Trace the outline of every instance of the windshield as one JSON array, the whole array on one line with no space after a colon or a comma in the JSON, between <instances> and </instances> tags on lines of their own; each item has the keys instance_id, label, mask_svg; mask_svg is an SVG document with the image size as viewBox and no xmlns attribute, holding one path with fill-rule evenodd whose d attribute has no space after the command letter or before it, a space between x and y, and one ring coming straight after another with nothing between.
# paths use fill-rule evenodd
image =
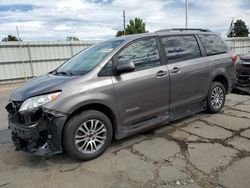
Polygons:
<instances>
[{"instance_id":1,"label":"windshield","mask_svg":"<svg viewBox=\"0 0 250 188\"><path fill-rule=\"evenodd\" d=\"M75 75L82 75L90 71L97 65L115 48L124 41L122 40L113 40L115 41L110 41L99 43L77 54L67 61L61 66L54 71L51 72L51 74Z\"/></svg>"}]
</instances>

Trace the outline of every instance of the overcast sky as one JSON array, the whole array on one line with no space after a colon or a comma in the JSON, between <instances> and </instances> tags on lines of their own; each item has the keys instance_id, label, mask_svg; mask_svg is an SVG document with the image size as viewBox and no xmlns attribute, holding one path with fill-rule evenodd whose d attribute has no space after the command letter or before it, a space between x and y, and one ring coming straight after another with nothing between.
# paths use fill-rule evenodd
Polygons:
<instances>
[{"instance_id":1,"label":"overcast sky","mask_svg":"<svg viewBox=\"0 0 250 188\"><path fill-rule=\"evenodd\" d=\"M122 29L122 10L126 10L126 21L135 17L141 17L146 23L146 28L151 32L165 28L185 27L185 7L184 0L0 0L0 39L9 34L16 35L15 25L19 27L20 37L24 40L62 40L69 36L75 36L83 40L87 40L106 39L114 37L117 31ZM224 36L228 29L232 18L244 20L249 28L250 26L250 0L189 0L189 27L202 28L208 28L220 33Z\"/></svg>"}]
</instances>

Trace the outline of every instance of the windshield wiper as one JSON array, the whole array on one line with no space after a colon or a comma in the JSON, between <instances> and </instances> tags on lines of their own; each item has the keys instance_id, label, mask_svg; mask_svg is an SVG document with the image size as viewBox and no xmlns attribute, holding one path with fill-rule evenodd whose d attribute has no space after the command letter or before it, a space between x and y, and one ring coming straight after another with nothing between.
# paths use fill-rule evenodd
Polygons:
<instances>
[{"instance_id":1,"label":"windshield wiper","mask_svg":"<svg viewBox=\"0 0 250 188\"><path fill-rule=\"evenodd\" d=\"M59 72L56 70L52 70L54 71L49 72L49 74L57 75L61 75L72 76L73 74L74 73L61 71Z\"/></svg>"},{"instance_id":2,"label":"windshield wiper","mask_svg":"<svg viewBox=\"0 0 250 188\"><path fill-rule=\"evenodd\" d=\"M60 72L56 72L57 76L59 74L68 76L72 76L74 74L70 72L66 72L62 71Z\"/></svg>"}]
</instances>

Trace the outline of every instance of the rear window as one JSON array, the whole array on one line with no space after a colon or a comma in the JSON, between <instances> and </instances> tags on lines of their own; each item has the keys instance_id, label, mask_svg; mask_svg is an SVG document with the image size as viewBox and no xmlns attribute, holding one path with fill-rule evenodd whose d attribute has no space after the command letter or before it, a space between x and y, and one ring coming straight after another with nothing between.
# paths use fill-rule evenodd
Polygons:
<instances>
[{"instance_id":1,"label":"rear window","mask_svg":"<svg viewBox=\"0 0 250 188\"><path fill-rule=\"evenodd\" d=\"M197 36L200 38L200 39L206 51L207 55L214 55L224 53L228 52L227 51L227 47L223 41L216 35L212 34L201 34Z\"/></svg>"},{"instance_id":2,"label":"rear window","mask_svg":"<svg viewBox=\"0 0 250 188\"><path fill-rule=\"evenodd\" d=\"M198 44L194 35L189 35L191 36L173 36L163 37L162 40L166 53L167 53L168 63L174 63L176 62L188 60L201 57L201 53Z\"/></svg>"}]
</instances>

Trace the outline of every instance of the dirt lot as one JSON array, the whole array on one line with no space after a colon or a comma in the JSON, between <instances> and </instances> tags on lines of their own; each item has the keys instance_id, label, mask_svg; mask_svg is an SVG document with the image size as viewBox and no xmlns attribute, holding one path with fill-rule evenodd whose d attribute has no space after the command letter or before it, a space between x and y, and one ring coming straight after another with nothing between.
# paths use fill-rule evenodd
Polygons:
<instances>
[{"instance_id":1,"label":"dirt lot","mask_svg":"<svg viewBox=\"0 0 250 188\"><path fill-rule=\"evenodd\" d=\"M195 188L201 187L244 188L249 187L250 179L250 96L244 95L231 94L227 96L226 106L221 113L213 115L201 113L185 119L160 128L119 141L114 141L112 145L105 154L97 159L86 162L81 162L72 160L65 154L57 155L51 158L42 158L33 156L23 152L15 152L10 139L9 131L7 129L6 114L3 109L4 106L7 102L9 93L13 88L9 86L8 88L0 87L0 167L0 187L8 188L11 187L65 187L164 187Z\"/></svg>"}]
</instances>

